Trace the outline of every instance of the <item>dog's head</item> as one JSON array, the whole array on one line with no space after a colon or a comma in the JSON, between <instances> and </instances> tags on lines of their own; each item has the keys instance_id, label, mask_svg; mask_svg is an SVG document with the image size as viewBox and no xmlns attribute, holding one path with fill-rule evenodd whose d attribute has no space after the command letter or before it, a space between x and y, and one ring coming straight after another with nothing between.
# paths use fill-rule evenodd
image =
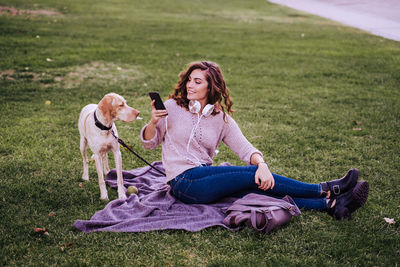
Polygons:
<instances>
[{"instance_id":1,"label":"dog's head","mask_svg":"<svg viewBox=\"0 0 400 267\"><path fill-rule=\"evenodd\" d=\"M117 94L113 93L109 93L103 97L103 99L99 102L98 107L108 121L121 120L125 122L130 122L136 120L140 112L137 110L127 105L126 100L121 96Z\"/></svg>"}]
</instances>

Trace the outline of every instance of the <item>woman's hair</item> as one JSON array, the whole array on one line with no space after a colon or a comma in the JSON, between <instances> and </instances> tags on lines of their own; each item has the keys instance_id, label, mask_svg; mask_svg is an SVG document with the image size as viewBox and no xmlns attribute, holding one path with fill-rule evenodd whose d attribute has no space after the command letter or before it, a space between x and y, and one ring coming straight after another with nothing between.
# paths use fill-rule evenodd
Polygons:
<instances>
[{"instance_id":1,"label":"woman's hair","mask_svg":"<svg viewBox=\"0 0 400 267\"><path fill-rule=\"evenodd\" d=\"M221 109L223 112L225 121L225 107L228 114L232 115L234 111L232 108L233 103L229 95L229 90L226 86L226 84L221 71L219 67L216 63L205 61L195 62L190 63L187 69L179 74L180 78L178 82L175 86L174 91L169 97L175 100L179 106L185 107L188 111L189 100L187 98L187 94L186 85L193 70L199 69L205 72L205 76L208 83L208 93L207 104L214 104L214 110L212 115L216 115ZM224 105L222 105L222 100L224 100Z\"/></svg>"}]
</instances>

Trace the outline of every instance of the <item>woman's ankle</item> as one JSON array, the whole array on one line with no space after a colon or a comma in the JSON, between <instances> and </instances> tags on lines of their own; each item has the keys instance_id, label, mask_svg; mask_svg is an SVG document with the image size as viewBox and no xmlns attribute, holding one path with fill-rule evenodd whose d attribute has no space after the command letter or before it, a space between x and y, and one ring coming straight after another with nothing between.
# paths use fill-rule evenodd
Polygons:
<instances>
[{"instance_id":1,"label":"woman's ankle","mask_svg":"<svg viewBox=\"0 0 400 267\"><path fill-rule=\"evenodd\" d=\"M330 198L331 192L330 190L324 191L322 186L320 183L320 189L321 187L320 192L320 196L326 197L328 199Z\"/></svg>"}]
</instances>

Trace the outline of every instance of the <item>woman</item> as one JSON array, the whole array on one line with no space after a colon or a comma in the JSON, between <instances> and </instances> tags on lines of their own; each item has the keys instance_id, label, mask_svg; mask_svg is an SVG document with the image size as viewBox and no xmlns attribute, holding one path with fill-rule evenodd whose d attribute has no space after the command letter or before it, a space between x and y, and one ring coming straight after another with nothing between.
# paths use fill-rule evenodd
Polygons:
<instances>
[{"instance_id":1,"label":"woman","mask_svg":"<svg viewBox=\"0 0 400 267\"><path fill-rule=\"evenodd\" d=\"M155 110L154 101L151 103L152 111L151 121L142 128L141 135L142 143L145 149L152 149L162 143L162 159L166 172L167 181L176 197L186 203L211 203L228 196L242 196L248 193L256 193L279 197L290 195L300 208L320 210L325 211L338 219L349 218L352 213L366 202L369 190L368 182L364 181L358 182L358 170L352 169L341 179L315 184L308 184L278 175L270 172L268 165L264 160L262 153L252 146L243 135L238 126L231 116L233 112L231 99L219 66L212 62L203 61L190 64L188 68L180 74L180 78L173 92L165 103L166 110ZM212 166L212 159L221 141L233 150L249 166Z\"/></svg>"}]
</instances>

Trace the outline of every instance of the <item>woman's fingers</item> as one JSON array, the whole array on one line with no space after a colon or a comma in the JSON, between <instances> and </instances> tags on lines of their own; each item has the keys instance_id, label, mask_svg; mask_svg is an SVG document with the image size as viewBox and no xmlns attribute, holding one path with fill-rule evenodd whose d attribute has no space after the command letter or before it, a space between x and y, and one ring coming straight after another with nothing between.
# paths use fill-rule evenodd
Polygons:
<instances>
[{"instance_id":1,"label":"woman's fingers","mask_svg":"<svg viewBox=\"0 0 400 267\"><path fill-rule=\"evenodd\" d=\"M262 187L262 191L263 189L264 191L269 189L270 185L270 181L269 180L265 180Z\"/></svg>"},{"instance_id":2,"label":"woman's fingers","mask_svg":"<svg viewBox=\"0 0 400 267\"><path fill-rule=\"evenodd\" d=\"M155 103L155 100L152 100L151 105L151 107L153 111L156 110L154 103Z\"/></svg>"},{"instance_id":3,"label":"woman's fingers","mask_svg":"<svg viewBox=\"0 0 400 267\"><path fill-rule=\"evenodd\" d=\"M161 118L167 115L167 111L165 110L158 110L156 111L155 111L152 113L155 117L160 118Z\"/></svg>"},{"instance_id":4,"label":"woman's fingers","mask_svg":"<svg viewBox=\"0 0 400 267\"><path fill-rule=\"evenodd\" d=\"M268 184L267 183L268 181L259 177L258 179L260 180L259 187L259 189L264 190L266 190Z\"/></svg>"},{"instance_id":5,"label":"woman's fingers","mask_svg":"<svg viewBox=\"0 0 400 267\"><path fill-rule=\"evenodd\" d=\"M273 189L275 185L275 181L272 175L269 170L270 169L266 169L258 168L255 174L255 182L258 186L259 189L264 190ZM263 166L265 165L260 165Z\"/></svg>"},{"instance_id":6,"label":"woman's fingers","mask_svg":"<svg viewBox=\"0 0 400 267\"><path fill-rule=\"evenodd\" d=\"M261 182L257 183L258 186L259 184L259 188L264 191L269 189L273 189L273 188L275 184L275 182L273 178L272 179L270 178L271 179L266 178L262 179L261 177L258 177L257 180Z\"/></svg>"},{"instance_id":7,"label":"woman's fingers","mask_svg":"<svg viewBox=\"0 0 400 267\"><path fill-rule=\"evenodd\" d=\"M159 120L169 114L168 113L166 110L158 110L156 109L154 104L155 102L155 100L152 100L151 104L152 112L152 117L151 119L152 123L157 123Z\"/></svg>"}]
</instances>

